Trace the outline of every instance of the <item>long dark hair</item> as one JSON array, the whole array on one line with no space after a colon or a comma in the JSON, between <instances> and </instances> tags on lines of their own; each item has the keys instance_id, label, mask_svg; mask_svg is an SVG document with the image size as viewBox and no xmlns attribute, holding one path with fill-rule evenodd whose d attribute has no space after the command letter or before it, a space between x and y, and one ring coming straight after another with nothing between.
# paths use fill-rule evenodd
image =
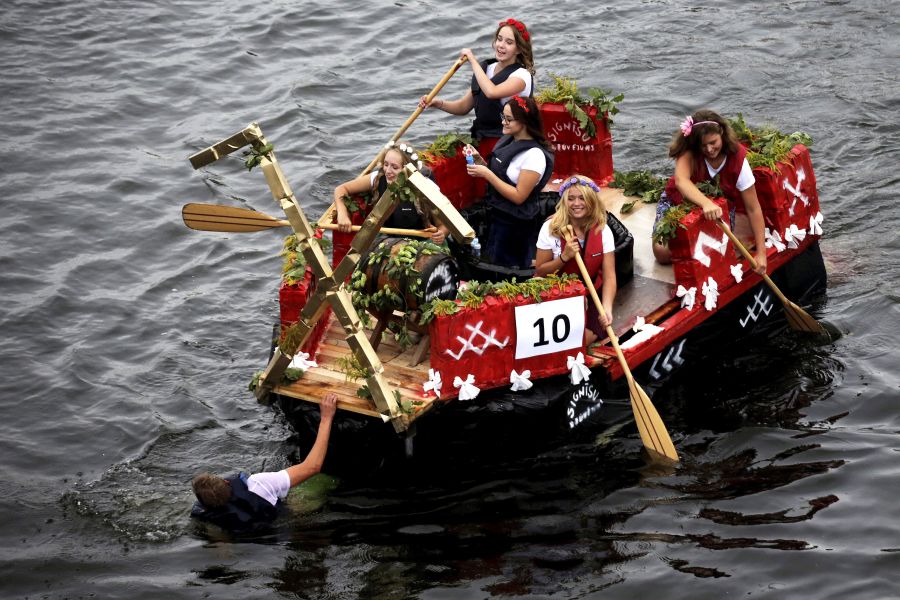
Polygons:
<instances>
[{"instance_id":1,"label":"long dark hair","mask_svg":"<svg viewBox=\"0 0 900 600\"><path fill-rule=\"evenodd\" d=\"M515 96L508 102L514 119L524 124L528 135L544 147L552 151L552 146L547 140L544 132L540 110L533 97L524 98L520 96Z\"/></svg>"},{"instance_id":2,"label":"long dark hair","mask_svg":"<svg viewBox=\"0 0 900 600\"><path fill-rule=\"evenodd\" d=\"M691 128L690 134L685 135L681 128L675 133L669 146L668 155L672 158L676 158L689 151L696 156L701 154L702 136L713 133L720 134L722 138L723 150L728 154L733 154L738 150L739 144L736 135L728 121L712 110L706 109L701 109L692 114L691 118L694 124Z\"/></svg>"}]
</instances>

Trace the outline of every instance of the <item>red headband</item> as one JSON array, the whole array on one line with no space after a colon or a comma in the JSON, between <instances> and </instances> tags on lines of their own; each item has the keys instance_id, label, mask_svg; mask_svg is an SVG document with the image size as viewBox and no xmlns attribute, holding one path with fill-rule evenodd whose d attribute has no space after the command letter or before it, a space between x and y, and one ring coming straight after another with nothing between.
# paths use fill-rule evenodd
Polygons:
<instances>
[{"instance_id":1,"label":"red headband","mask_svg":"<svg viewBox=\"0 0 900 600\"><path fill-rule=\"evenodd\" d=\"M521 22L511 18L505 21L501 21L499 24L500 29L505 26L511 26L518 30L525 41L530 41L530 36L527 30L525 25Z\"/></svg>"},{"instance_id":2,"label":"red headband","mask_svg":"<svg viewBox=\"0 0 900 600\"><path fill-rule=\"evenodd\" d=\"M526 114L530 114L530 110L524 98L520 96L515 96L514 99L516 103L520 106Z\"/></svg>"}]
</instances>

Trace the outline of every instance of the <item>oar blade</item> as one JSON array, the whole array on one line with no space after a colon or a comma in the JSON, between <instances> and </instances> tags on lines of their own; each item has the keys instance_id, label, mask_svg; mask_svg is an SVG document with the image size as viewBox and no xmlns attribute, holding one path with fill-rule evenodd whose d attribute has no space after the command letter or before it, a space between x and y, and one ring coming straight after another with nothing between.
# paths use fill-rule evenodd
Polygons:
<instances>
[{"instance_id":1,"label":"oar blade","mask_svg":"<svg viewBox=\"0 0 900 600\"><path fill-rule=\"evenodd\" d=\"M224 232L252 232L282 226L284 222L268 215L247 209L215 205L191 203L185 205L182 210L182 215L185 225L194 230Z\"/></svg>"},{"instance_id":2,"label":"oar blade","mask_svg":"<svg viewBox=\"0 0 900 600\"><path fill-rule=\"evenodd\" d=\"M825 328L814 318L801 308L792 302L788 301L784 306L785 315L791 328L797 331L802 331L817 334L827 334Z\"/></svg>"},{"instance_id":3,"label":"oar blade","mask_svg":"<svg viewBox=\"0 0 900 600\"><path fill-rule=\"evenodd\" d=\"M633 378L629 378L629 391L631 403L639 433L643 444L650 451L658 455L675 461L679 460L677 452L666 428L653 403L644 391Z\"/></svg>"}]
</instances>

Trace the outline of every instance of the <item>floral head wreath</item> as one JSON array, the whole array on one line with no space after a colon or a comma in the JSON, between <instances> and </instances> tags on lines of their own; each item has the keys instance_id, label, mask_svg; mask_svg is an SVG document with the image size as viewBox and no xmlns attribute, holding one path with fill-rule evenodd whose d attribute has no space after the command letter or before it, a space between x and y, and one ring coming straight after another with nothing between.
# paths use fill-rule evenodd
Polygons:
<instances>
[{"instance_id":1,"label":"floral head wreath","mask_svg":"<svg viewBox=\"0 0 900 600\"><path fill-rule=\"evenodd\" d=\"M527 104L526 100L520 96L514 96L514 100L519 107L527 114L530 114L530 109Z\"/></svg>"},{"instance_id":2,"label":"floral head wreath","mask_svg":"<svg viewBox=\"0 0 900 600\"><path fill-rule=\"evenodd\" d=\"M705 124L711 124L720 125L715 121L704 121L694 122L692 116L687 116L680 126L681 131L684 137L688 137L691 133L694 127Z\"/></svg>"},{"instance_id":3,"label":"floral head wreath","mask_svg":"<svg viewBox=\"0 0 900 600\"><path fill-rule=\"evenodd\" d=\"M415 163L416 167L420 170L423 168L423 164L418 155L413 148L413 147L403 143L396 147L401 152L406 154L411 162ZM396 142L392 140L385 144L385 151L395 148Z\"/></svg>"},{"instance_id":4,"label":"floral head wreath","mask_svg":"<svg viewBox=\"0 0 900 600\"><path fill-rule=\"evenodd\" d=\"M568 179L562 184L560 186L558 192L561 198L569 188L574 185L579 185L587 187L591 189L596 193L600 193L600 187L595 182L573 176Z\"/></svg>"},{"instance_id":5,"label":"floral head wreath","mask_svg":"<svg viewBox=\"0 0 900 600\"><path fill-rule=\"evenodd\" d=\"M506 20L499 22L499 27L501 28L505 26L511 26L518 30L525 41L530 41L530 36L525 25L521 22L514 19L510 18Z\"/></svg>"}]
</instances>

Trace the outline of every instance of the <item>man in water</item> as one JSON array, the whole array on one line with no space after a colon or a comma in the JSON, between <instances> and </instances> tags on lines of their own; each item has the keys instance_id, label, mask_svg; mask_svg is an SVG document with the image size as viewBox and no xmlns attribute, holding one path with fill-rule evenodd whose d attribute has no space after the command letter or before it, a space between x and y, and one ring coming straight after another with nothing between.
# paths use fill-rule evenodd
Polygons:
<instances>
[{"instance_id":1,"label":"man in water","mask_svg":"<svg viewBox=\"0 0 900 600\"><path fill-rule=\"evenodd\" d=\"M331 427L336 410L337 396L333 393L327 393L320 404L320 422L317 436L312 448L304 461L280 471L259 473L248 476L244 472L224 479L206 472L195 476L192 482L193 490L198 500L192 508L191 516L214 524L228 530L247 529L257 524L274 520L278 513L279 501L285 497L290 489L320 472L326 454Z\"/></svg>"}]
</instances>

